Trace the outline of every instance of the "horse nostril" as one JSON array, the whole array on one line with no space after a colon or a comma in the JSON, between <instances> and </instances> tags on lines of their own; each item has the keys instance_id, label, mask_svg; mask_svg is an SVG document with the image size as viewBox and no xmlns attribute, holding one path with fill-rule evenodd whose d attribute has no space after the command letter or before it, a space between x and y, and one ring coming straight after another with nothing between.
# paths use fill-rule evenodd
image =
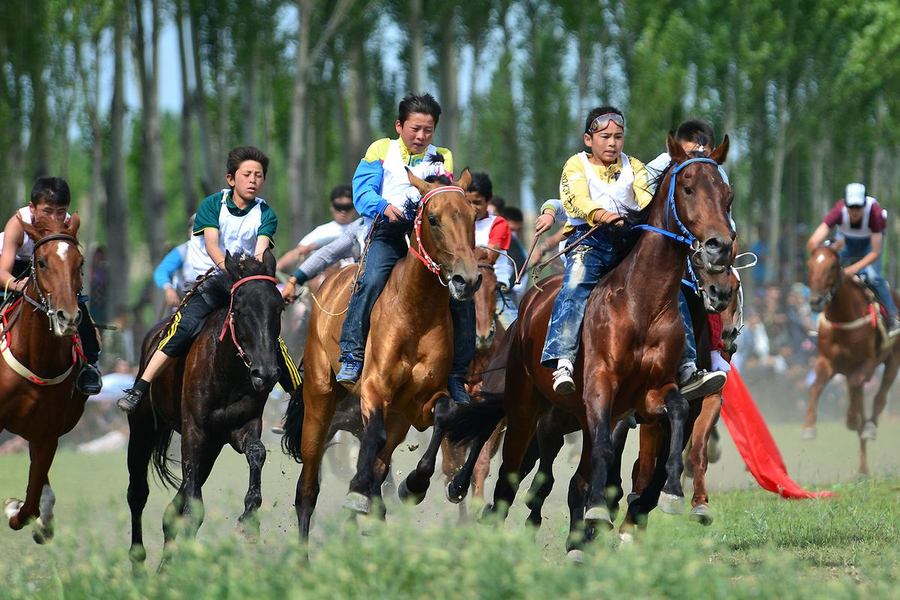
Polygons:
<instances>
[{"instance_id":1,"label":"horse nostril","mask_svg":"<svg viewBox=\"0 0 900 600\"><path fill-rule=\"evenodd\" d=\"M457 286L464 286L465 284L465 280L462 276L458 274L455 274L450 277L450 282Z\"/></svg>"}]
</instances>

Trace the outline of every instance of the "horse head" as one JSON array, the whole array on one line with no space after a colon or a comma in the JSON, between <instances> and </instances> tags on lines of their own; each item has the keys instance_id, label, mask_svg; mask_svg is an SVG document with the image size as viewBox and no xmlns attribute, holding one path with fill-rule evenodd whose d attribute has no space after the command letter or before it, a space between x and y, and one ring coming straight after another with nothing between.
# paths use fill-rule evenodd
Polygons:
<instances>
[{"instance_id":1,"label":"horse head","mask_svg":"<svg viewBox=\"0 0 900 600\"><path fill-rule=\"evenodd\" d=\"M414 234L416 238L417 256L449 289L451 296L458 301L471 299L480 285L482 277L478 270L474 247L474 210L465 198L465 191L471 182L471 173L465 168L456 185L448 186L424 181L408 171L409 182L423 195L416 219Z\"/></svg>"},{"instance_id":2,"label":"horse head","mask_svg":"<svg viewBox=\"0 0 900 600\"><path fill-rule=\"evenodd\" d=\"M271 251L266 249L262 262L251 255L240 253L233 255L226 251L225 270L231 281L231 300L225 326L229 331L240 356L250 371L250 377L253 388L259 392L271 389L280 376L276 351L281 327L281 314L285 306L275 283L276 260ZM228 332L223 328L222 337Z\"/></svg>"},{"instance_id":3,"label":"horse head","mask_svg":"<svg viewBox=\"0 0 900 600\"><path fill-rule=\"evenodd\" d=\"M481 284L474 296L476 319L476 350L488 350L493 344L496 330L497 278L492 261L493 251L483 248L476 248L475 252L479 271L482 277Z\"/></svg>"},{"instance_id":4,"label":"horse head","mask_svg":"<svg viewBox=\"0 0 900 600\"><path fill-rule=\"evenodd\" d=\"M822 312L837 292L843 282L843 272L839 255L835 249L827 244L814 249L809 258L807 264L810 291L809 302L811 309L815 312Z\"/></svg>"},{"instance_id":5,"label":"horse head","mask_svg":"<svg viewBox=\"0 0 900 600\"><path fill-rule=\"evenodd\" d=\"M40 302L42 311L46 313L53 333L58 336L73 336L82 317L78 305L78 294L82 286L82 275L83 257L78 247L77 232L80 225L80 217L75 213L68 222L64 223L38 218L32 225L19 220L25 232L34 241L29 287L33 286L37 294L36 300Z\"/></svg>"}]
</instances>

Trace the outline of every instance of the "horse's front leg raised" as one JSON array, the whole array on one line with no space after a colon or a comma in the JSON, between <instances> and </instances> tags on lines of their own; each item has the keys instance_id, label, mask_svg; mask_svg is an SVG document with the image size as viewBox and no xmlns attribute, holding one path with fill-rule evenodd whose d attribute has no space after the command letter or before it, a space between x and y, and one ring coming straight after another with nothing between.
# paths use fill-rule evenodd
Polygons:
<instances>
[{"instance_id":1,"label":"horse's front leg raised","mask_svg":"<svg viewBox=\"0 0 900 600\"><path fill-rule=\"evenodd\" d=\"M665 396L665 403L670 430L670 441L669 454L666 463L666 470L667 478L659 499L659 509L668 514L681 514L684 509L684 495L681 483L681 477L684 469L682 454L685 441L685 432L689 409L688 403L673 384Z\"/></svg>"},{"instance_id":2,"label":"horse's front leg raised","mask_svg":"<svg viewBox=\"0 0 900 600\"><path fill-rule=\"evenodd\" d=\"M41 514L42 504L46 504L50 512L49 518L52 518L52 491L49 487L48 473L58 445L58 439L54 437L46 442L29 441L30 461L29 475L24 502L13 498L6 499L3 503L4 514L7 516L9 525L13 530L20 530L33 519ZM45 526L39 524L36 531L35 542L42 543L52 537L52 530L46 530ZM42 502L44 494L47 498Z\"/></svg>"},{"instance_id":3,"label":"horse's front leg raised","mask_svg":"<svg viewBox=\"0 0 900 600\"><path fill-rule=\"evenodd\" d=\"M833 368L830 360L820 354L817 359L815 365L815 379L810 388L809 402L805 416L802 434L802 439L807 440L812 440L816 438L817 433L816 428L817 408L818 402L822 392L834 374Z\"/></svg>"},{"instance_id":4,"label":"horse's front leg raised","mask_svg":"<svg viewBox=\"0 0 900 600\"><path fill-rule=\"evenodd\" d=\"M701 411L694 423L691 439L691 446L689 457L693 474L693 487L692 508L690 514L691 519L703 525L710 525L713 521L713 514L709 507L709 502L705 480L708 464L708 446L711 433L718 419L722 401L721 394L715 394L703 398Z\"/></svg>"},{"instance_id":5,"label":"horse's front leg raised","mask_svg":"<svg viewBox=\"0 0 900 600\"><path fill-rule=\"evenodd\" d=\"M244 511L238 519L238 529L248 541L256 541L259 535L260 525L257 512L262 503L261 484L261 473L266 457L266 449L260 439L262 423L260 418L252 420L240 429L232 432L231 443L235 450L245 455L249 469L249 480L248 489L246 494Z\"/></svg>"},{"instance_id":6,"label":"horse's front leg raised","mask_svg":"<svg viewBox=\"0 0 900 600\"><path fill-rule=\"evenodd\" d=\"M435 470L437 453L443 440L445 428L448 420L453 414L456 407L452 405L452 401L443 394L434 404L434 421L432 429L432 435L429 444L414 470L410 472L398 489L398 494L401 500L411 501L417 504L423 502L430 484L430 480Z\"/></svg>"}]
</instances>

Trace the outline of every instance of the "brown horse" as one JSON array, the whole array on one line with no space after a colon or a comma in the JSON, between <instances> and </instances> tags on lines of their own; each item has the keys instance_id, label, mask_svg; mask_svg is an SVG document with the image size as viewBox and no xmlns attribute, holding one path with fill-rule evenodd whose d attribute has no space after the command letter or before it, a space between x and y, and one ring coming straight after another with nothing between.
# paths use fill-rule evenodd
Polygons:
<instances>
[{"instance_id":1,"label":"brown horse","mask_svg":"<svg viewBox=\"0 0 900 600\"><path fill-rule=\"evenodd\" d=\"M48 474L58 446L58 438L72 429L83 413L86 396L74 390L76 349L74 339L81 316L78 307L78 294L81 288L83 259L76 237L80 222L76 213L66 225L40 219L33 224L22 223L25 233L35 242L27 286L21 299L4 305L2 340L0 344L3 358L0 362L0 431L9 430L28 441L31 461L25 500L7 499L2 504L11 529L18 530L37 517L32 535L37 543L48 541L53 535L53 509L55 501Z\"/></svg>"},{"instance_id":2,"label":"brown horse","mask_svg":"<svg viewBox=\"0 0 900 600\"><path fill-rule=\"evenodd\" d=\"M888 391L896 377L900 361L897 340L888 340L878 312L876 302L871 293L858 279L849 277L844 274L838 253L831 246L820 246L813 251L807 263L810 289L810 307L817 312L824 311L818 325L818 355L815 365L815 380L810 389L810 399L804 425L804 439L814 439L818 399L822 391L834 374L839 373L846 377L849 395L849 403L846 421L847 428L858 432L860 439L860 474L868 473L866 442L875 439L878 419L886 404ZM878 364L884 364L882 380L874 399L872 416L868 421L865 417L863 385L873 376Z\"/></svg>"},{"instance_id":3,"label":"brown horse","mask_svg":"<svg viewBox=\"0 0 900 600\"><path fill-rule=\"evenodd\" d=\"M197 285L209 293L230 294L230 306L210 314L186 355L161 373L153 382L149 393L129 416L130 436L128 450L129 485L127 495L132 525L131 559L138 570L146 557L142 536L142 513L149 495L148 470L151 458L161 481L179 489L166 511L163 526L166 547L175 539L178 532L176 517L184 517L186 535L194 536L203 521L202 489L222 448L228 444L246 456L250 473L244 511L239 519L241 530L251 539L258 535L259 525L256 512L261 504L261 471L267 452L260 439L262 414L267 398L280 374L277 352L284 305L276 285L274 256L267 250L262 263L251 256L226 254L224 273ZM181 434L182 477L180 483L167 465L167 450L174 430ZM144 365L158 342L164 321L148 333L144 341L142 360Z\"/></svg>"},{"instance_id":4,"label":"brown horse","mask_svg":"<svg viewBox=\"0 0 900 600\"><path fill-rule=\"evenodd\" d=\"M688 252L708 271L721 271L731 266L734 234L727 217L733 195L718 171L728 152L728 137L709 157L689 157L670 135L667 145L673 164L664 175L647 213L652 232L644 233L628 256L595 288L587 305L582 336L583 346L576 365L577 394L562 396L552 390L551 371L540 364L540 357L553 303L561 282L554 277L529 292L522 301L509 356L503 410L477 404L462 412L453 429L470 429L470 440L493 428L504 413L509 421L492 509L504 515L515 497L522 459L532 439L539 416L548 408L543 398L577 416L584 440L580 464L569 488L570 532L567 547L572 551L595 536L598 528L612 526L605 490L609 465L613 457L611 430L616 421L634 412L644 423L667 417L671 428L664 493L671 510L683 502L680 478L683 466L680 455L688 409L676 386L675 374L684 339L683 328L677 307L677 293ZM705 285L704 290L720 311L730 298L730 289L714 291ZM479 413L484 417L477 427Z\"/></svg>"},{"instance_id":5,"label":"brown horse","mask_svg":"<svg viewBox=\"0 0 900 600\"><path fill-rule=\"evenodd\" d=\"M425 454L399 490L401 497L423 498L434 470L444 422L455 409L448 397L447 383L453 348L449 303L451 293L459 300L471 299L480 281L474 249L474 211L463 195L472 178L466 169L455 187L430 184L409 173L410 182L423 194L411 240L410 253L396 264L387 284L373 308L362 379L350 390L337 383L339 340L344 315L342 309L349 304L355 268L347 268L325 282L313 313L303 359L305 378L301 395L292 396L285 425L284 449L304 463L297 486L295 502L302 540L308 538L310 523L319 490L319 474L328 431L337 403L350 392L360 397L364 427L356 473L351 482L344 506L356 513L369 513L372 498L376 499L375 511L380 513L381 485L389 471L392 452L402 441L411 425L422 431L434 424L434 433Z\"/></svg>"}]
</instances>

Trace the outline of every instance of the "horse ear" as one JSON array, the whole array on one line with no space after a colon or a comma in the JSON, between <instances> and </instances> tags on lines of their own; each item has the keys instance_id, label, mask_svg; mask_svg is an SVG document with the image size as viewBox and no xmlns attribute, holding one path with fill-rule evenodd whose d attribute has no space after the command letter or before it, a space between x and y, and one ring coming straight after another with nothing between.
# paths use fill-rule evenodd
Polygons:
<instances>
[{"instance_id":1,"label":"horse ear","mask_svg":"<svg viewBox=\"0 0 900 600\"><path fill-rule=\"evenodd\" d=\"M240 279L239 275L240 269L239 264L234 255L230 253L230 251L226 250L225 255L224 266L226 271L231 277L235 279Z\"/></svg>"},{"instance_id":2,"label":"horse ear","mask_svg":"<svg viewBox=\"0 0 900 600\"><path fill-rule=\"evenodd\" d=\"M43 236L33 224L26 223L17 212L16 216L25 233L34 241L40 240Z\"/></svg>"},{"instance_id":3,"label":"horse ear","mask_svg":"<svg viewBox=\"0 0 900 600\"><path fill-rule=\"evenodd\" d=\"M77 237L77 233L80 227L80 217L78 213L74 213L69 220L65 227L68 234L73 237Z\"/></svg>"},{"instance_id":4,"label":"horse ear","mask_svg":"<svg viewBox=\"0 0 900 600\"><path fill-rule=\"evenodd\" d=\"M276 271L276 259L270 248L267 248L263 255L263 263L265 267L267 275L274 276Z\"/></svg>"},{"instance_id":5,"label":"horse ear","mask_svg":"<svg viewBox=\"0 0 900 600\"><path fill-rule=\"evenodd\" d=\"M471 178L471 173L468 167L466 167L461 174L456 184L457 185L464 190L468 190L468 188L471 184L472 176Z\"/></svg>"},{"instance_id":6,"label":"horse ear","mask_svg":"<svg viewBox=\"0 0 900 600\"><path fill-rule=\"evenodd\" d=\"M667 138L667 149L672 162L677 164L683 162L689 158L679 142L678 143L670 131Z\"/></svg>"},{"instance_id":7,"label":"horse ear","mask_svg":"<svg viewBox=\"0 0 900 600\"><path fill-rule=\"evenodd\" d=\"M710 158L720 165L726 162L727 155L729 148L729 138L727 134L726 134L723 139L722 143L711 153Z\"/></svg>"},{"instance_id":8,"label":"horse ear","mask_svg":"<svg viewBox=\"0 0 900 600\"><path fill-rule=\"evenodd\" d=\"M425 181L416 176L412 171L412 170L407 167L407 173L410 184L414 186L422 195L426 194L429 190L436 186Z\"/></svg>"}]
</instances>

